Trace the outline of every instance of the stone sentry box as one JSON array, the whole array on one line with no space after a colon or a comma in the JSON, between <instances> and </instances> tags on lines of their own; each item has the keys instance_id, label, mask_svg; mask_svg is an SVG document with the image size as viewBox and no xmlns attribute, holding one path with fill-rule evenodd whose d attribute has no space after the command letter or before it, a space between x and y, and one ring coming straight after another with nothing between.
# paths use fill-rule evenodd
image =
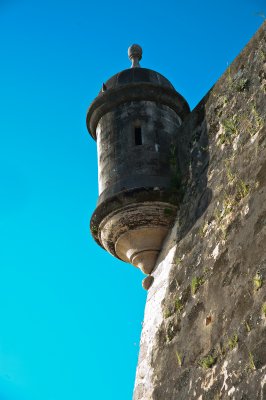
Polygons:
<instances>
[{"instance_id":1,"label":"stone sentry box","mask_svg":"<svg viewBox=\"0 0 266 400\"><path fill-rule=\"evenodd\" d=\"M139 62L142 56L142 51L139 45L132 45L127 52L132 62L132 67L113 76L104 84L99 94L90 106L87 115L87 126L91 135L97 142L99 196L96 209L91 217L91 232L96 242L114 256L139 268L147 275L152 272L163 242L174 220L180 196L176 184L178 177L178 161L176 155L176 141L179 127L186 115L190 112L188 104L165 77L155 71L140 67ZM143 286L147 289L149 280L145 280Z\"/></svg>"}]
</instances>

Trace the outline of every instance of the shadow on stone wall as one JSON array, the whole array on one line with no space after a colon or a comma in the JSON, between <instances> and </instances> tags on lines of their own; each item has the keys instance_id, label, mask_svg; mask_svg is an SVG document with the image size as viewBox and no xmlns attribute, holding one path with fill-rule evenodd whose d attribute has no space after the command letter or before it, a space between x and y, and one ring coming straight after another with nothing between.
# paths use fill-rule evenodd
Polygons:
<instances>
[{"instance_id":1,"label":"shadow on stone wall","mask_svg":"<svg viewBox=\"0 0 266 400\"><path fill-rule=\"evenodd\" d=\"M266 363L266 246L266 130L265 126L266 116L265 98L266 83L265 23L212 89L191 113L178 131L177 144L179 166L182 178L183 196L174 227L165 242L157 264L154 283L149 292L142 336L141 353L136 381L135 400L187 400L198 399L207 400L236 398L241 399L266 399L265 367Z\"/></svg>"},{"instance_id":2,"label":"shadow on stone wall","mask_svg":"<svg viewBox=\"0 0 266 400\"><path fill-rule=\"evenodd\" d=\"M234 392L235 399L266 399L265 367L266 363L266 308L266 254L265 250L266 230L266 142L265 73L266 69L265 36L266 22L213 88L192 112L178 132L178 157L180 170L183 177L184 196L179 208L175 226L165 243L159 262L157 278L160 272L160 263L167 272L151 294L150 314L160 307L162 320L156 329L154 337L150 339L151 327L145 327L146 343L152 342L150 353L150 379L144 389L144 396L135 398L139 400L149 399L158 400L189 400L197 398L202 400L229 399ZM164 297L159 293L164 284ZM146 396L145 390L149 390L150 397ZM172 248L171 259L167 256ZM150 316L145 314L145 322Z\"/></svg>"},{"instance_id":3,"label":"shadow on stone wall","mask_svg":"<svg viewBox=\"0 0 266 400\"><path fill-rule=\"evenodd\" d=\"M212 198L212 193L211 189L207 187L208 180L207 176L210 156L209 153L209 146L208 131L205 110L205 105L208 99L209 95L208 93L187 118L181 128L178 137L178 158L181 176L183 177L184 196L177 217L178 224L177 229L177 242L187 234L196 222L202 215L205 211L210 203Z\"/></svg>"},{"instance_id":4,"label":"shadow on stone wall","mask_svg":"<svg viewBox=\"0 0 266 400\"><path fill-rule=\"evenodd\" d=\"M174 245L186 236L196 223L198 219L202 216L208 207L212 199L212 190L207 186L208 182L208 170L210 158L209 147L209 132L206 115L205 106L211 93L211 89L201 101L186 118L181 126L178 130L176 141L173 145L176 149L177 165L181 181L176 184L178 188L177 192L180 199L179 206L175 221L175 226L170 234L174 234L174 241L169 240L169 235L165 240L165 245L157 261L157 266Z\"/></svg>"}]
</instances>

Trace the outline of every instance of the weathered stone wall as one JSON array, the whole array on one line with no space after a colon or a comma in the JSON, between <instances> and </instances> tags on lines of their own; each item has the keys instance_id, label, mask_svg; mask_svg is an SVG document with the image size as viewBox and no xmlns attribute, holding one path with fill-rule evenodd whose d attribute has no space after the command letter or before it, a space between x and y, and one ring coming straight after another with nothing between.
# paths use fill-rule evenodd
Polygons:
<instances>
[{"instance_id":1,"label":"weathered stone wall","mask_svg":"<svg viewBox=\"0 0 266 400\"><path fill-rule=\"evenodd\" d=\"M265 100L266 84L266 23L261 28L217 83L193 111L179 130L179 163L182 174L187 179L183 183L184 197L178 213L175 225L165 243L154 272L154 283L148 293L134 393L134 400L187 400L191 399L208 400L226 399L245 400L266 399L266 135L265 124L266 104Z\"/></svg>"}]
</instances>

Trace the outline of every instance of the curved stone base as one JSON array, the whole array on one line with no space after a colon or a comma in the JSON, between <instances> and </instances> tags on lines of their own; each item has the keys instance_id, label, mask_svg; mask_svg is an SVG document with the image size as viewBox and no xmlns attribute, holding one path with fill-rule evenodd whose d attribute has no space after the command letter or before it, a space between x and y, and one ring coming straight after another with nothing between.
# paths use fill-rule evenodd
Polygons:
<instances>
[{"instance_id":1,"label":"curved stone base","mask_svg":"<svg viewBox=\"0 0 266 400\"><path fill-rule=\"evenodd\" d=\"M164 240L175 218L177 207L171 204L162 202L147 202L143 203L136 203L120 208L106 216L99 225L98 230L98 237L101 244L107 251L124 261L130 263L139 268L146 274L150 274L153 269Z\"/></svg>"},{"instance_id":2,"label":"curved stone base","mask_svg":"<svg viewBox=\"0 0 266 400\"><path fill-rule=\"evenodd\" d=\"M152 271L162 245L162 243L168 231L168 228L164 226L143 226L142 228L138 228L134 230L129 231L120 236L116 242L115 247L116 252L117 256L126 262L128 262L139 268L146 274L150 274Z\"/></svg>"}]
</instances>

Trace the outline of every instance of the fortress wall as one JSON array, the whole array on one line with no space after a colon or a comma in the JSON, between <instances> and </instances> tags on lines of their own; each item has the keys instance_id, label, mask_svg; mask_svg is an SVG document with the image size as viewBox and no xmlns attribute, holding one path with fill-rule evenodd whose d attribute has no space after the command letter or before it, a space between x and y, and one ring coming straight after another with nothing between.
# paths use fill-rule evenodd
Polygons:
<instances>
[{"instance_id":1,"label":"fortress wall","mask_svg":"<svg viewBox=\"0 0 266 400\"><path fill-rule=\"evenodd\" d=\"M266 131L265 126L266 104L265 98L266 90L266 22L260 29L216 84L191 113L178 132L178 162L183 180L179 188L184 194L173 229L165 242L154 272L154 282L148 293L135 383L134 400L209 400L226 399L245 400L266 399Z\"/></svg>"}]
</instances>

